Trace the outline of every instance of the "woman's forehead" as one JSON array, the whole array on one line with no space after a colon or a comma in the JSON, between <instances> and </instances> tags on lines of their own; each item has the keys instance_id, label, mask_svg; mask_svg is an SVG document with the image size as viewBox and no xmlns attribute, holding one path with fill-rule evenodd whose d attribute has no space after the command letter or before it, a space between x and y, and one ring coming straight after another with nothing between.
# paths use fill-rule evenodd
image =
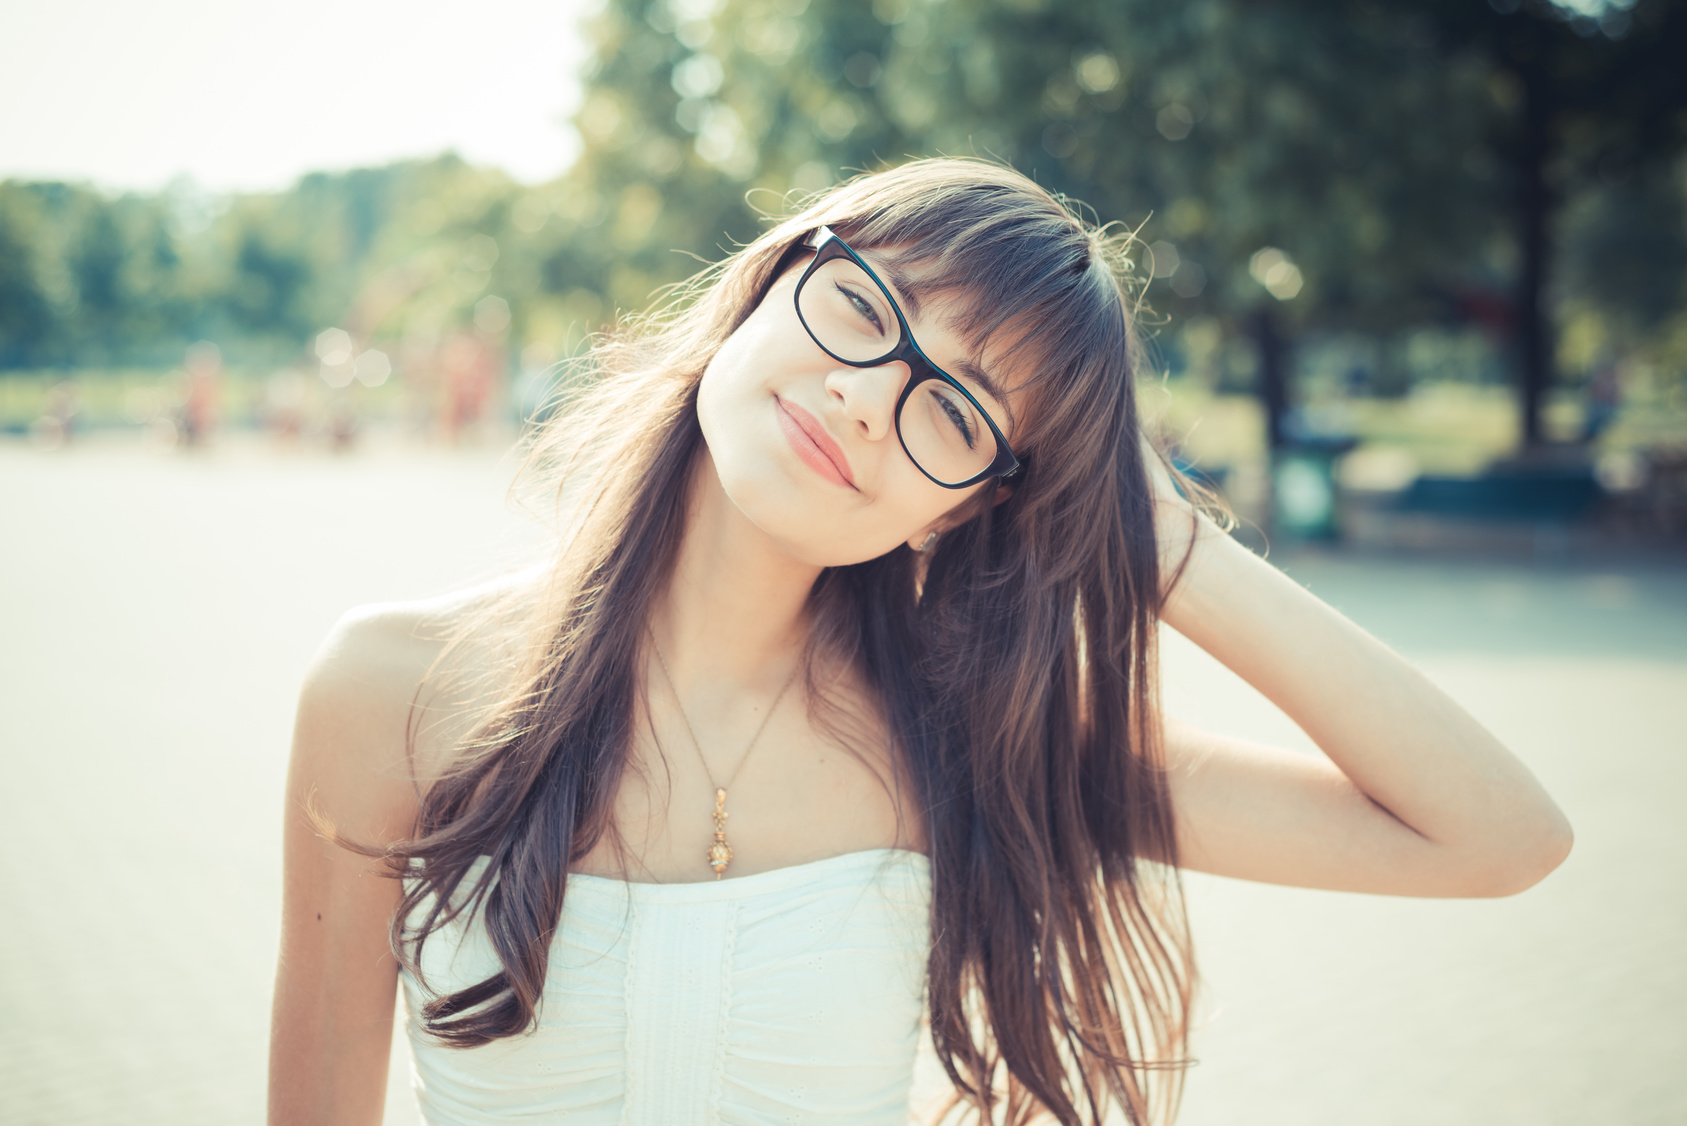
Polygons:
<instances>
[{"instance_id":1,"label":"woman's forehead","mask_svg":"<svg viewBox=\"0 0 1687 1126\"><path fill-rule=\"evenodd\" d=\"M1038 366L1035 346L1027 346L1026 312L1018 309L984 309L985 297L961 280L946 277L931 258L904 258L903 262L881 258L886 266L880 275L903 311L921 349L931 361L981 394L990 412L1006 430L1017 430L1026 414L1026 400ZM880 261L861 253L877 271Z\"/></svg>"},{"instance_id":2,"label":"woman's forehead","mask_svg":"<svg viewBox=\"0 0 1687 1126\"><path fill-rule=\"evenodd\" d=\"M980 313L981 298L965 281L945 272L939 259L907 248L872 248L857 251L878 273L907 318L920 349L944 371L963 380L1004 411L1006 421L1012 423L1025 373L1018 370L1013 342L1019 335Z\"/></svg>"},{"instance_id":3,"label":"woman's forehead","mask_svg":"<svg viewBox=\"0 0 1687 1126\"><path fill-rule=\"evenodd\" d=\"M976 375L983 373L999 394L989 395L1014 425L1010 441L1038 441L1033 433L1064 410L1061 404L1076 392L1113 403L1131 381L1133 346L1126 286L1120 281L1120 268L1106 245L1074 222L980 222L929 214L833 218L827 222L880 276L907 317L917 341L931 361L973 389L990 393Z\"/></svg>"}]
</instances>

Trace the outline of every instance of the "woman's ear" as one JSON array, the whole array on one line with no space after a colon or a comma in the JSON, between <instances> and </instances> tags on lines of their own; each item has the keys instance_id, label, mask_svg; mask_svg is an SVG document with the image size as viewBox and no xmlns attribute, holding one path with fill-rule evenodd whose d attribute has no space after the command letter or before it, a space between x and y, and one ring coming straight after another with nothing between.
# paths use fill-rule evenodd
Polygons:
<instances>
[{"instance_id":1,"label":"woman's ear","mask_svg":"<svg viewBox=\"0 0 1687 1126\"><path fill-rule=\"evenodd\" d=\"M983 511L985 507L981 494L976 494L971 498L923 528L907 541L909 548L916 552L930 551L941 535L965 523ZM1009 498L1014 490L1014 484L999 480L988 503L989 508L998 506Z\"/></svg>"},{"instance_id":2,"label":"woman's ear","mask_svg":"<svg viewBox=\"0 0 1687 1126\"><path fill-rule=\"evenodd\" d=\"M970 502L941 516L916 532L907 542L909 548L917 553L925 553L932 550L942 535L964 523L976 514L976 510Z\"/></svg>"}]
</instances>

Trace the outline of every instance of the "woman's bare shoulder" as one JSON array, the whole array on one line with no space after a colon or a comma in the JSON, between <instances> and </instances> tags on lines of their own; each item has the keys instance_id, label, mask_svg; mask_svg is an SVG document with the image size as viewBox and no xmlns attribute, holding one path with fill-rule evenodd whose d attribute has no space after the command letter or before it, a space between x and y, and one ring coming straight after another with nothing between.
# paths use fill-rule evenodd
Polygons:
<instances>
[{"instance_id":1,"label":"woman's bare shoulder","mask_svg":"<svg viewBox=\"0 0 1687 1126\"><path fill-rule=\"evenodd\" d=\"M434 598L364 605L347 612L331 630L310 666L300 697L294 756L312 760L319 775L402 782L415 796L449 767L463 738L469 735L504 683L500 679L520 649L519 627L526 575Z\"/></svg>"}]
</instances>

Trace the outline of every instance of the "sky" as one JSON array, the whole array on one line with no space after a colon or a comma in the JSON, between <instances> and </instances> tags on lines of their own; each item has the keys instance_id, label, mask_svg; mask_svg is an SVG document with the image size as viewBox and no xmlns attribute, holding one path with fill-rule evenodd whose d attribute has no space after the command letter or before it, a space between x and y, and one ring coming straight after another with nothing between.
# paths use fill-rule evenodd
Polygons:
<instances>
[{"instance_id":1,"label":"sky","mask_svg":"<svg viewBox=\"0 0 1687 1126\"><path fill-rule=\"evenodd\" d=\"M482 0L448 5L422 0L0 0L0 178L70 179L117 190L156 190L182 176L211 192L279 189L309 171L362 167L454 150L473 163L497 165L526 183L552 179L571 163L579 142L566 120L579 101L578 74L587 54L580 21L594 0Z\"/></svg>"}]
</instances>

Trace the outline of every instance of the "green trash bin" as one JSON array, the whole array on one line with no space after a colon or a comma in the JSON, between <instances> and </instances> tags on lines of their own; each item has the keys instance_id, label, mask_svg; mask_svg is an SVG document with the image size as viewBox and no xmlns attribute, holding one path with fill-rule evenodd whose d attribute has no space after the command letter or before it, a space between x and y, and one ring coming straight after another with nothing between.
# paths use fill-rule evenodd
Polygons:
<instances>
[{"instance_id":1,"label":"green trash bin","mask_svg":"<svg viewBox=\"0 0 1687 1126\"><path fill-rule=\"evenodd\" d=\"M1357 444L1351 437L1333 437L1297 440L1279 447L1273 454L1272 476L1273 523L1276 531L1300 541L1339 541L1341 530L1336 468L1338 460Z\"/></svg>"}]
</instances>

